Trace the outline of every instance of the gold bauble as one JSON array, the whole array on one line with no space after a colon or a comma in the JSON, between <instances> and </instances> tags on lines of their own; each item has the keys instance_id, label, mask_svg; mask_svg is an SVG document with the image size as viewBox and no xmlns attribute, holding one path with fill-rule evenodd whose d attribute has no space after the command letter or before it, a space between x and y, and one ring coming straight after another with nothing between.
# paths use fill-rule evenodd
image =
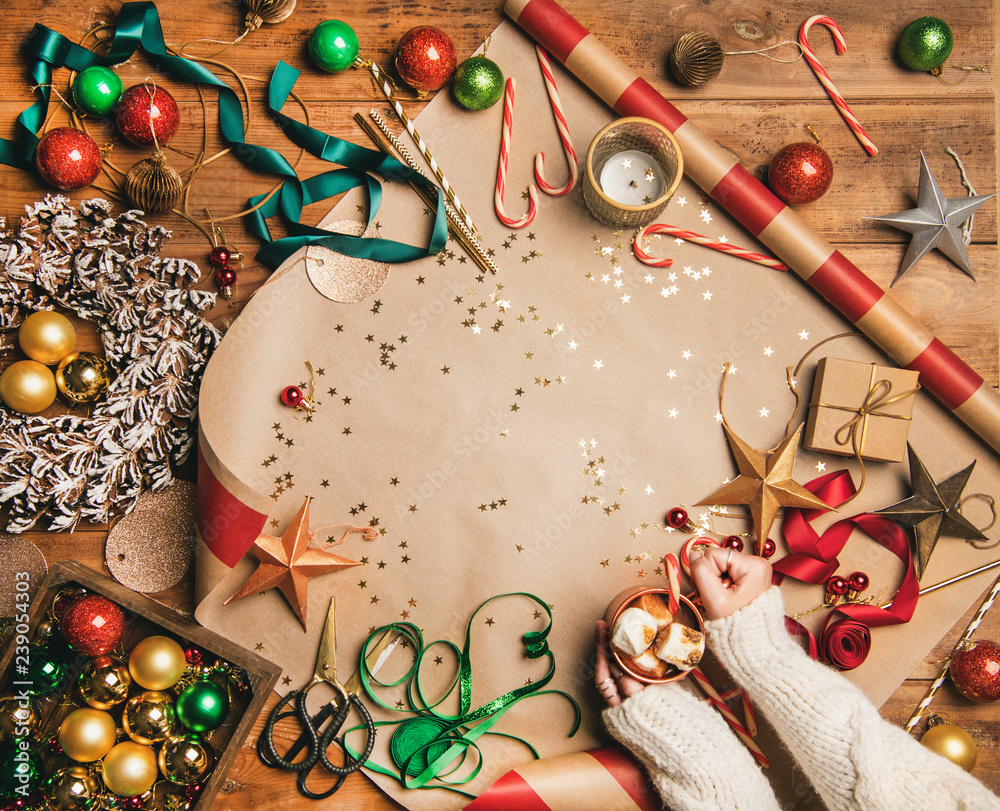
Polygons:
<instances>
[{"instance_id":1,"label":"gold bauble","mask_svg":"<svg viewBox=\"0 0 1000 811\"><path fill-rule=\"evenodd\" d=\"M931 726L920 739L921 744L951 761L967 771L971 771L976 763L979 749L970 734L963 729L955 725L942 722L935 716L931 716Z\"/></svg>"},{"instance_id":2,"label":"gold bauble","mask_svg":"<svg viewBox=\"0 0 1000 811\"><path fill-rule=\"evenodd\" d=\"M127 173L124 184L125 194L132 203L147 214L160 214L170 210L175 204L183 190L183 182L178 172L169 165L161 152L157 151L150 157L136 162Z\"/></svg>"},{"instance_id":3,"label":"gold bauble","mask_svg":"<svg viewBox=\"0 0 1000 811\"><path fill-rule=\"evenodd\" d=\"M128 700L122 716L122 725L125 732L133 741L147 746L164 741L175 731L175 713L171 697L160 691L147 691Z\"/></svg>"},{"instance_id":4,"label":"gold bauble","mask_svg":"<svg viewBox=\"0 0 1000 811\"><path fill-rule=\"evenodd\" d=\"M134 647L129 659L129 669L133 678L139 685L148 690L165 690L173 686L183 674L187 664L184 651L178 643L169 637L161 636L151 636L143 639Z\"/></svg>"},{"instance_id":5,"label":"gold bauble","mask_svg":"<svg viewBox=\"0 0 1000 811\"><path fill-rule=\"evenodd\" d=\"M90 811L99 807L102 793L98 782L85 767L73 766L58 770L49 780L44 792L47 807L53 811Z\"/></svg>"},{"instance_id":6,"label":"gold bauble","mask_svg":"<svg viewBox=\"0 0 1000 811\"><path fill-rule=\"evenodd\" d=\"M124 662L109 656L100 656L92 659L86 664L80 674L77 684L81 697L90 707L100 710L108 710L126 700L132 679L127 666Z\"/></svg>"},{"instance_id":7,"label":"gold bauble","mask_svg":"<svg viewBox=\"0 0 1000 811\"><path fill-rule=\"evenodd\" d=\"M98 355L88 352L81 352L68 354L60 361L55 374L55 381L58 391L69 401L76 404L93 402L103 395L110 382L109 368L105 360Z\"/></svg>"},{"instance_id":8,"label":"gold bauble","mask_svg":"<svg viewBox=\"0 0 1000 811\"><path fill-rule=\"evenodd\" d=\"M265 23L270 24L276 24L288 18L294 10L297 0L243 0L247 10L245 21L247 29L251 31L255 30Z\"/></svg>"},{"instance_id":9,"label":"gold bauble","mask_svg":"<svg viewBox=\"0 0 1000 811\"><path fill-rule=\"evenodd\" d=\"M37 311L25 318L18 332L18 339L21 348L28 357L45 365L54 365L66 355L73 351L76 343L76 332L70 320L62 314L52 311Z\"/></svg>"},{"instance_id":10,"label":"gold bauble","mask_svg":"<svg viewBox=\"0 0 1000 811\"><path fill-rule=\"evenodd\" d=\"M7 367L0 376L0 396L9 408L24 414L36 414L46 409L55 401L56 387L54 375L45 365L34 360L22 360L14 363Z\"/></svg>"},{"instance_id":11,"label":"gold bauble","mask_svg":"<svg viewBox=\"0 0 1000 811\"><path fill-rule=\"evenodd\" d=\"M0 741L15 738L25 738L30 737L37 731L39 719L35 702L31 697L20 697L12 695L0 696Z\"/></svg>"},{"instance_id":12,"label":"gold bauble","mask_svg":"<svg viewBox=\"0 0 1000 811\"><path fill-rule=\"evenodd\" d=\"M66 755L73 760L86 763L98 760L105 756L115 744L117 735L115 722L109 714L103 711L87 707L74 710L65 718L59 728L58 737L59 743Z\"/></svg>"},{"instance_id":13,"label":"gold bauble","mask_svg":"<svg viewBox=\"0 0 1000 811\"><path fill-rule=\"evenodd\" d=\"M108 789L121 797L129 797L145 793L154 783L158 774L156 753L151 748L132 741L126 741L116 745L103 759L103 780Z\"/></svg>"},{"instance_id":14,"label":"gold bauble","mask_svg":"<svg viewBox=\"0 0 1000 811\"><path fill-rule=\"evenodd\" d=\"M198 782L214 765L214 754L210 745L192 735L170 737L161 747L158 757L160 771L171 782L182 785L190 785Z\"/></svg>"},{"instance_id":15,"label":"gold bauble","mask_svg":"<svg viewBox=\"0 0 1000 811\"><path fill-rule=\"evenodd\" d=\"M714 79L721 71L724 59L724 52L719 42L705 32L692 32L683 35L675 44L668 55L668 65L673 76L680 84L693 87L702 85Z\"/></svg>"}]
</instances>

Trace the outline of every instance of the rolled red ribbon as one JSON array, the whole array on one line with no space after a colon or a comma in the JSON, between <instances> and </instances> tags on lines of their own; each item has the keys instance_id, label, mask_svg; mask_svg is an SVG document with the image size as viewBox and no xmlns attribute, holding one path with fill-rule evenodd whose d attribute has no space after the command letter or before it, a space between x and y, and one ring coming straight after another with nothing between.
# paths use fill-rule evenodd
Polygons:
<instances>
[{"instance_id":1,"label":"rolled red ribbon","mask_svg":"<svg viewBox=\"0 0 1000 811\"><path fill-rule=\"evenodd\" d=\"M865 624L852 618L845 618L825 626L820 643L823 660L842 671L851 670L861 665L868 656L871 643L871 631Z\"/></svg>"}]
</instances>

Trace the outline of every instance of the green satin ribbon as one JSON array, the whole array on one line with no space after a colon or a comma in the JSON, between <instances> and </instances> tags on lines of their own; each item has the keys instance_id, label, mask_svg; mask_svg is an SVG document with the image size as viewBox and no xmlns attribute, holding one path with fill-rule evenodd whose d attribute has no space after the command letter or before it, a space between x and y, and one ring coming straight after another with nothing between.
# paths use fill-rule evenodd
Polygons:
<instances>
[{"instance_id":1,"label":"green satin ribbon","mask_svg":"<svg viewBox=\"0 0 1000 811\"><path fill-rule=\"evenodd\" d=\"M483 767L483 757L476 741L485 734L507 737L524 744L537 759L540 753L526 740L494 729L506 712L520 700L550 694L563 696L571 703L576 717L568 737L575 735L581 722L580 708L574 698L563 691L542 689L555 677L555 659L546 641L553 622L549 606L532 594L519 592L493 596L480 605L469 619L462 648L447 640L438 640L425 646L420 630L410 623L393 623L375 630L366 641L361 652L361 683L367 697L386 710L408 713L408 717L402 720L377 722L376 727L396 727L389 749L396 769L391 769L369 760L364 767L395 778L406 788L432 789L443 788L470 796L475 796L455 787L473 781ZM471 639L473 622L480 611L492 602L506 597L527 597L545 611L549 621L543 630L525 633L522 638L528 659L548 658L550 668L540 680L509 691L478 708L472 709L472 682ZM369 650L385 631L399 633L414 647L414 664L396 681L379 681L366 665ZM436 701L429 701L421 683L420 673L425 657L437 645L443 645L456 655L459 665L455 678ZM387 704L378 697L375 687L395 687L405 685L409 709ZM447 779L461 768L471 748L479 755L476 765L465 777ZM458 686L458 713L450 714L436 710ZM359 731L364 727L354 727L344 737ZM348 746L352 756L359 753Z\"/></svg>"},{"instance_id":2,"label":"green satin ribbon","mask_svg":"<svg viewBox=\"0 0 1000 811\"><path fill-rule=\"evenodd\" d=\"M303 182L282 154L266 147L246 144L242 105L236 93L204 66L182 57L167 53L156 5L148 0L122 4L108 55L103 58L44 26L37 23L26 41L26 49L34 58L30 68L43 96L19 116L16 141L0 141L0 161L8 165L30 170L40 128L47 114L52 66L81 70L93 65L111 66L126 61L140 48L153 58L157 68L178 81L218 88L218 115L220 134L237 157L251 170L280 175L287 178L278 191L249 223L250 229L266 243L258 250L257 259L273 269L298 249L313 243L351 256L393 263L409 261L441 252L448 237L443 195L439 191L437 215L428 247L420 248L389 240L338 235L300 223L303 206L364 185L370 198L369 224L377 211L382 189L369 170L423 183L408 167L378 152L353 145L296 122L279 113L300 72L281 62L275 69L268 95L271 111L291 139L317 156L347 167L323 173ZM273 241L264 219L280 213L292 236ZM259 203L263 196L251 199L251 206Z\"/></svg>"}]
</instances>

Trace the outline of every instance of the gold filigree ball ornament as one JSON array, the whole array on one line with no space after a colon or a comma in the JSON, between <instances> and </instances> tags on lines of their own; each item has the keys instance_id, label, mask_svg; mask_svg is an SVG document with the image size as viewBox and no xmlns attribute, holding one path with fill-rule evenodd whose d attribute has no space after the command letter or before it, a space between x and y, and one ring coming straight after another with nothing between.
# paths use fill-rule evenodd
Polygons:
<instances>
[{"instance_id":1,"label":"gold filigree ball ornament","mask_svg":"<svg viewBox=\"0 0 1000 811\"><path fill-rule=\"evenodd\" d=\"M158 771L157 755L152 748L132 741L125 741L116 745L104 758L102 762L104 782L108 789L121 797L132 797L143 794L151 788L157 777Z\"/></svg>"},{"instance_id":2,"label":"gold filigree ball ornament","mask_svg":"<svg viewBox=\"0 0 1000 811\"><path fill-rule=\"evenodd\" d=\"M0 375L0 397L8 407L22 414L32 415L42 412L54 402L57 390L54 375L48 367L34 360L22 360L9 365Z\"/></svg>"},{"instance_id":3,"label":"gold filigree ball ornament","mask_svg":"<svg viewBox=\"0 0 1000 811\"><path fill-rule=\"evenodd\" d=\"M674 44L668 55L668 66L672 75L678 83L691 87L701 86L717 77L722 70L725 54L720 43L711 35L700 31L685 34Z\"/></svg>"},{"instance_id":4,"label":"gold filigree ball ornament","mask_svg":"<svg viewBox=\"0 0 1000 811\"><path fill-rule=\"evenodd\" d=\"M122 715L122 726L125 732L133 741L147 746L163 742L176 731L176 715L172 698L164 692L156 691L147 691L128 700Z\"/></svg>"},{"instance_id":5,"label":"gold filigree ball ornament","mask_svg":"<svg viewBox=\"0 0 1000 811\"><path fill-rule=\"evenodd\" d=\"M946 722L935 714L931 713L928 719L928 729L920 739L921 744L956 764L968 772L974 768L978 755L978 747L970 734L960 727Z\"/></svg>"},{"instance_id":6,"label":"gold filigree ball ornament","mask_svg":"<svg viewBox=\"0 0 1000 811\"><path fill-rule=\"evenodd\" d=\"M158 151L148 158L136 162L127 173L124 184L124 191L131 203L148 214L162 214L172 209L183 191L183 182L178 172L168 164L162 152Z\"/></svg>"},{"instance_id":7,"label":"gold filigree ball ornament","mask_svg":"<svg viewBox=\"0 0 1000 811\"><path fill-rule=\"evenodd\" d=\"M296 0L244 0L244 5L247 9L245 24L248 31L253 31L265 24L277 24L288 18L294 11L296 4Z\"/></svg>"},{"instance_id":8,"label":"gold filigree ball ornament","mask_svg":"<svg viewBox=\"0 0 1000 811\"><path fill-rule=\"evenodd\" d=\"M18 331L18 341L23 352L31 359L48 366L56 364L74 349L76 342L76 333L72 323L66 316L53 311L41 310L30 314L25 318Z\"/></svg>"},{"instance_id":9,"label":"gold filigree ball ornament","mask_svg":"<svg viewBox=\"0 0 1000 811\"><path fill-rule=\"evenodd\" d=\"M132 681L127 665L122 661L110 656L99 656L89 660L78 677L77 686L80 696L87 705L98 710L109 710L125 701Z\"/></svg>"},{"instance_id":10,"label":"gold filigree ball ornament","mask_svg":"<svg viewBox=\"0 0 1000 811\"><path fill-rule=\"evenodd\" d=\"M110 383L110 371L106 362L102 357L90 352L69 353L60 361L55 373L55 381L58 391L65 399L74 404L82 404L94 402L102 396Z\"/></svg>"},{"instance_id":11,"label":"gold filigree ball ornament","mask_svg":"<svg viewBox=\"0 0 1000 811\"><path fill-rule=\"evenodd\" d=\"M181 785L194 785L210 771L215 761L215 756L211 746L196 735L188 734L169 737L159 749L158 760L160 771L170 782Z\"/></svg>"},{"instance_id":12,"label":"gold filigree ball ornament","mask_svg":"<svg viewBox=\"0 0 1000 811\"><path fill-rule=\"evenodd\" d=\"M0 698L0 741L16 738L27 738L33 736L39 726L39 719L38 710L33 698L26 696L5 695Z\"/></svg>"},{"instance_id":13,"label":"gold filigree ball ornament","mask_svg":"<svg viewBox=\"0 0 1000 811\"><path fill-rule=\"evenodd\" d=\"M100 784L91 774L87 768L80 766L71 766L59 770L50 778L44 790L44 796L47 808L51 811L91 811L100 805L103 795Z\"/></svg>"},{"instance_id":14,"label":"gold filigree ball ornament","mask_svg":"<svg viewBox=\"0 0 1000 811\"><path fill-rule=\"evenodd\" d=\"M106 712L88 707L77 709L68 714L60 726L58 733L58 741L65 755L73 760L84 763L100 760L112 749L116 742L117 733L114 719Z\"/></svg>"}]
</instances>

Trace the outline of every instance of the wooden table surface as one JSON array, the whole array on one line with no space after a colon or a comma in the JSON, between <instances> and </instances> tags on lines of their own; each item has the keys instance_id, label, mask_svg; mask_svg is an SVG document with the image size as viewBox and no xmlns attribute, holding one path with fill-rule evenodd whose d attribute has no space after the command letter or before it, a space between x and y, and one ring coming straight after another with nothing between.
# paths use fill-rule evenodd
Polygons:
<instances>
[{"instance_id":1,"label":"wooden table surface","mask_svg":"<svg viewBox=\"0 0 1000 811\"><path fill-rule=\"evenodd\" d=\"M904 233L861 219L908 209L915 203L921 149L947 198L965 195L958 167L944 151L948 146L960 156L970 181L981 194L997 189L996 14L992 0L974 0L941 8L936 4L898 2L874 9L862 0L834 0L820 7L800 1L705 0L701 3L565 0L565 7L712 136L735 152L750 171L759 171L783 144L809 139L804 124L811 123L836 166L834 184L821 203L798 209L801 216L885 287L893 280L907 242ZM429 24L442 28L454 39L460 60L471 53L503 19L499 5L487 0L441 0L433 4L371 0L334 7L316 0L300 0L288 21L252 32L218 58L249 79L255 114L248 141L275 147L294 160L298 153L261 111L262 83L279 58L304 70L296 89L306 104L313 127L370 146L350 117L379 101L366 73L323 74L310 65L305 46L311 29L334 13L358 32L362 55L388 67L397 40L414 25ZM892 290L897 299L996 387L1000 354L998 307L997 206L988 202L977 215L969 257L979 279L975 285L937 251L922 260ZM118 3L79 3L68 0L7 0L0 8L0 136L13 137L15 117L35 99L22 46L34 22L42 23L77 41L94 26L114 20ZM813 14L827 14L842 26L849 49L837 57L827 30L814 26L811 43L840 91L882 151L870 159L846 127L805 61L782 65L756 55L731 55L795 39L800 25ZM290 775L263 768L253 750L254 731L214 806L221 809L308 808L313 804L297 796ZM272 189L276 178L252 174L229 155L206 167L192 186L187 212L200 219L207 207L218 220L241 212L250 196ZM242 33L244 9L239 0L160 0L166 42L177 47L198 37L231 42ZM946 70L941 79L905 70L892 53L901 29L916 16L944 14L956 37L949 65L986 67L983 71ZM934 703L935 711L968 730L981 747L975 774L994 790L1000 790L999 718L995 707L971 704L946 683ZM664 56L678 36L697 29L711 33L728 53L721 76L700 89L681 89L667 75ZM127 87L150 77L173 92L180 105L183 124L168 156L178 169L186 168L203 146L202 108L196 90L162 77L144 56L136 56L119 69ZM885 717L902 726L970 619L973 611L937 646L882 709ZM251 260L257 246L238 218L223 223L229 241L248 256L232 301L220 301L209 317L224 330L269 272ZM50 562L71 557L100 570L107 528L89 527L70 534L28 533ZM205 268L202 287L215 290L207 262L209 244L202 233L175 213L152 218L174 231L165 253L193 259ZM25 206L51 192L37 177L5 167L0 168L0 214L15 220ZM356 775L323 807L343 809L396 808L364 778ZM158 599L183 611L192 608L191 577ZM145 152L117 142L110 160L126 169ZM221 149L215 130L214 93L208 93L208 151ZM1000 638L1000 612L994 612L980 629L979 638ZM308 155L297 166L302 178L324 168ZM99 123L90 125L99 144L111 139L112 129ZM322 202L306 209L306 218L320 219L330 205ZM66 96L67 71L56 71L56 89ZM796 55L792 45L768 53L786 60ZM65 109L53 113L49 127L66 123ZM405 103L411 117L420 111L420 100ZM69 195L76 200L95 195L89 190Z\"/></svg>"}]
</instances>

